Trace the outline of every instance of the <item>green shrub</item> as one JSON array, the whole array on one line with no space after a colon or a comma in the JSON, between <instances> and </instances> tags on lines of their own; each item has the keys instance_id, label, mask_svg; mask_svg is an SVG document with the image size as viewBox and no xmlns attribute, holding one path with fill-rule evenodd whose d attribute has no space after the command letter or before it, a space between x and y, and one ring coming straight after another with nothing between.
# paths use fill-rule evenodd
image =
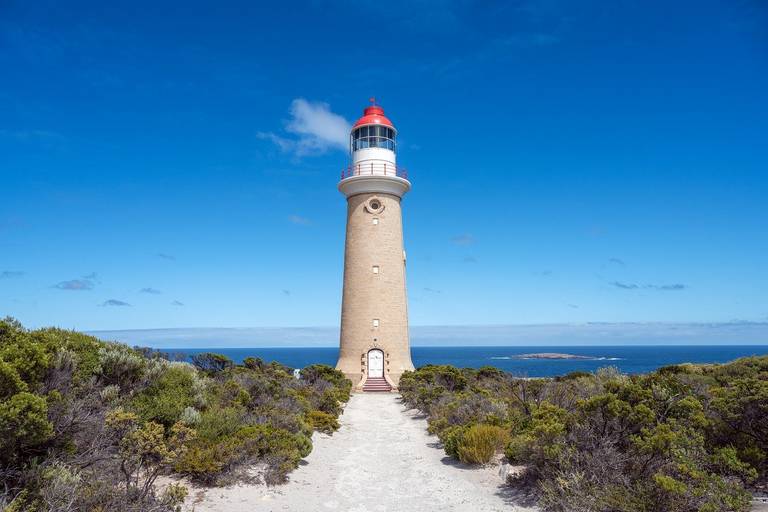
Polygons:
<instances>
[{"instance_id":1,"label":"green shrub","mask_svg":"<svg viewBox=\"0 0 768 512\"><path fill-rule=\"evenodd\" d=\"M528 454L532 448L535 438L529 434L518 434L512 436L504 451L505 456L510 462L523 464L529 462Z\"/></svg>"},{"instance_id":2,"label":"green shrub","mask_svg":"<svg viewBox=\"0 0 768 512\"><path fill-rule=\"evenodd\" d=\"M75 365L73 377L73 384L80 385L85 383L95 375L99 373L100 364L100 349L105 345L98 338L75 331L56 328L47 328L30 332L31 336L51 353L55 352L66 351L74 355Z\"/></svg>"},{"instance_id":3,"label":"green shrub","mask_svg":"<svg viewBox=\"0 0 768 512\"><path fill-rule=\"evenodd\" d=\"M509 441L510 436L506 429L493 425L480 424L472 426L468 429L463 434L458 442L457 451L459 460L466 463L475 464L487 464L492 460L495 454L503 449Z\"/></svg>"},{"instance_id":4,"label":"green shrub","mask_svg":"<svg viewBox=\"0 0 768 512\"><path fill-rule=\"evenodd\" d=\"M214 375L234 366L234 364L231 359L221 354L209 353L201 353L193 356L192 359L192 364L200 370L209 374Z\"/></svg>"},{"instance_id":5,"label":"green shrub","mask_svg":"<svg viewBox=\"0 0 768 512\"><path fill-rule=\"evenodd\" d=\"M177 460L174 466L174 471L191 476L194 479L210 484L214 482L222 471L232 460L237 453L237 447L234 443L222 442L215 442L204 440L197 440L188 447L186 452Z\"/></svg>"},{"instance_id":6,"label":"green shrub","mask_svg":"<svg viewBox=\"0 0 768 512\"><path fill-rule=\"evenodd\" d=\"M115 385L108 385L103 388L100 392L100 396L103 402L107 404L113 403L119 398L120 394L120 390L119 386Z\"/></svg>"},{"instance_id":7,"label":"green shrub","mask_svg":"<svg viewBox=\"0 0 768 512\"><path fill-rule=\"evenodd\" d=\"M438 432L438 437L443 445L444 450L447 455L455 458L459 458L459 446L467 427L459 425L446 427Z\"/></svg>"},{"instance_id":8,"label":"green shrub","mask_svg":"<svg viewBox=\"0 0 768 512\"><path fill-rule=\"evenodd\" d=\"M313 410L306 416L313 429L330 434L339 429L339 425L338 421L335 416L322 411Z\"/></svg>"},{"instance_id":9,"label":"green shrub","mask_svg":"<svg viewBox=\"0 0 768 512\"><path fill-rule=\"evenodd\" d=\"M416 375L417 381L428 382L437 385L449 391L460 391L466 388L468 382L467 378L460 369L447 365L427 365L420 368Z\"/></svg>"},{"instance_id":10,"label":"green shrub","mask_svg":"<svg viewBox=\"0 0 768 512\"><path fill-rule=\"evenodd\" d=\"M266 364L261 358L248 356L250 357L244 358L243 362L243 366L249 369L254 370L261 370L265 368Z\"/></svg>"},{"instance_id":11,"label":"green shrub","mask_svg":"<svg viewBox=\"0 0 768 512\"><path fill-rule=\"evenodd\" d=\"M22 391L27 391L27 384L22 380L17 371L12 365L0 359L0 400L6 399Z\"/></svg>"},{"instance_id":12,"label":"green shrub","mask_svg":"<svg viewBox=\"0 0 768 512\"><path fill-rule=\"evenodd\" d=\"M270 479L276 482L284 480L287 473L296 467L299 461L311 452L312 444L309 438L301 434L293 434L282 429L277 429L267 425L249 425L241 428L231 435L220 437L216 440L200 439L193 441L186 452L175 465L174 469L178 472L186 474L195 479L207 483L215 483L222 474L238 466L261 461L269 465Z\"/></svg>"},{"instance_id":13,"label":"green shrub","mask_svg":"<svg viewBox=\"0 0 768 512\"><path fill-rule=\"evenodd\" d=\"M185 408L194 405L192 391L196 376L193 368L180 365L172 365L164 368L163 372L145 389L134 398L131 403L132 408L146 421L155 421L169 427L178 421Z\"/></svg>"},{"instance_id":14,"label":"green shrub","mask_svg":"<svg viewBox=\"0 0 768 512\"><path fill-rule=\"evenodd\" d=\"M301 380L313 385L321 382L325 382L333 385L328 392L336 402L340 402L345 403L349 401L351 389L351 381L345 377L343 373L336 369L330 366L321 364L314 364L306 367L301 370ZM337 415L340 409L335 402L329 408L334 410L326 410L326 412ZM330 404L330 400L326 398Z\"/></svg>"},{"instance_id":15,"label":"green shrub","mask_svg":"<svg viewBox=\"0 0 768 512\"><path fill-rule=\"evenodd\" d=\"M53 435L53 425L48 421L47 414L48 407L45 399L28 392L22 392L14 395L8 399L0 402L0 462L12 461L21 455L26 450L47 441Z\"/></svg>"},{"instance_id":16,"label":"green shrub","mask_svg":"<svg viewBox=\"0 0 768 512\"><path fill-rule=\"evenodd\" d=\"M42 379L50 364L50 352L16 321L6 319L0 321L0 360L6 362L31 389L36 388Z\"/></svg>"},{"instance_id":17,"label":"green shrub","mask_svg":"<svg viewBox=\"0 0 768 512\"><path fill-rule=\"evenodd\" d=\"M574 380L582 378L591 378L592 374L588 372L582 371L573 371L561 376L556 376L555 379L557 381L563 381Z\"/></svg>"},{"instance_id":18,"label":"green shrub","mask_svg":"<svg viewBox=\"0 0 768 512\"><path fill-rule=\"evenodd\" d=\"M124 390L133 389L139 382L143 376L146 365L146 361L142 356L125 345L117 343L106 343L99 350L99 364L98 368L102 382L106 385L116 385Z\"/></svg>"},{"instance_id":19,"label":"green shrub","mask_svg":"<svg viewBox=\"0 0 768 512\"><path fill-rule=\"evenodd\" d=\"M189 406L182 411L179 422L180 421L186 425L194 426L200 423L201 419L201 415L199 411L193 407Z\"/></svg>"},{"instance_id":20,"label":"green shrub","mask_svg":"<svg viewBox=\"0 0 768 512\"><path fill-rule=\"evenodd\" d=\"M201 412L200 419L196 425L196 429L200 438L212 440L229 436L238 431L243 425L243 417L245 412L242 408L236 407L226 407L222 408L218 407L213 407Z\"/></svg>"}]
</instances>

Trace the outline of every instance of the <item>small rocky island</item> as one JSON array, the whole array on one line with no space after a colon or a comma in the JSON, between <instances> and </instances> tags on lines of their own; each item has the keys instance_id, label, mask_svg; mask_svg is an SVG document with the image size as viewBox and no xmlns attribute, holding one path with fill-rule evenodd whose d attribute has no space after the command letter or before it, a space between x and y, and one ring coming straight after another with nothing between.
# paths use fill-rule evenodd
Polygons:
<instances>
[{"instance_id":1,"label":"small rocky island","mask_svg":"<svg viewBox=\"0 0 768 512\"><path fill-rule=\"evenodd\" d=\"M584 356L571 354L559 353L546 353L535 353L523 354L512 356L513 359L537 359L558 360L562 359L573 360L590 360L595 358L590 356Z\"/></svg>"}]
</instances>

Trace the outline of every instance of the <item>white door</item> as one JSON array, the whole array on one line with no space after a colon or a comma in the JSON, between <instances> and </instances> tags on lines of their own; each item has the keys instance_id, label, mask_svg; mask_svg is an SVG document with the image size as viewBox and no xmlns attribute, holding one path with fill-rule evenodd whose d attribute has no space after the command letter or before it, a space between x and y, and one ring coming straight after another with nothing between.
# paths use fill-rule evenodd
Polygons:
<instances>
[{"instance_id":1,"label":"white door","mask_svg":"<svg viewBox=\"0 0 768 512\"><path fill-rule=\"evenodd\" d=\"M384 362L383 351L374 349L368 352L368 378L382 378L384 373Z\"/></svg>"}]
</instances>

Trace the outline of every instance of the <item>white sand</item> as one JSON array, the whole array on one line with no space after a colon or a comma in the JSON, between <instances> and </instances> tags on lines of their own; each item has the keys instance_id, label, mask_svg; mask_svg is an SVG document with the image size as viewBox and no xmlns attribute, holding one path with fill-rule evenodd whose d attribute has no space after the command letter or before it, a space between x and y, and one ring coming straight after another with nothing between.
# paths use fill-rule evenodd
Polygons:
<instances>
[{"instance_id":1,"label":"white sand","mask_svg":"<svg viewBox=\"0 0 768 512\"><path fill-rule=\"evenodd\" d=\"M497 467L473 468L459 464L447 457L437 445L437 439L426 432L426 421L412 411L405 411L396 394L355 394L347 405L341 418L341 429L332 436L315 434L314 448L304 464L291 474L289 483L283 486L243 485L226 488L191 489L187 510L198 512L282 511L405 512L456 511L479 512L504 511L537 511L535 507L522 506L512 490L504 485Z\"/></svg>"}]
</instances>

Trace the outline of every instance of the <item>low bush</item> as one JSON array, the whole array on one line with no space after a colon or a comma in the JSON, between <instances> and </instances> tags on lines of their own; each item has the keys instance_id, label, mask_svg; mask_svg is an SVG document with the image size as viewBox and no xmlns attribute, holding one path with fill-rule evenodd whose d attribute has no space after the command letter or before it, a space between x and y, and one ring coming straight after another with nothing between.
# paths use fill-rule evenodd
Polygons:
<instances>
[{"instance_id":1,"label":"low bush","mask_svg":"<svg viewBox=\"0 0 768 512\"><path fill-rule=\"evenodd\" d=\"M144 421L155 421L167 427L171 426L177 422L186 408L194 405L192 390L197 377L195 369L182 363L183 364L164 364L156 370L156 375L149 385L134 397L130 402L130 407L136 411Z\"/></svg>"},{"instance_id":2,"label":"low bush","mask_svg":"<svg viewBox=\"0 0 768 512\"><path fill-rule=\"evenodd\" d=\"M192 364L201 371L210 374L214 375L225 370L233 367L234 363L227 357L221 354L209 353L202 353L192 356Z\"/></svg>"},{"instance_id":3,"label":"low bush","mask_svg":"<svg viewBox=\"0 0 768 512\"><path fill-rule=\"evenodd\" d=\"M468 428L459 439L456 450L459 460L466 463L475 464L487 464L493 459L495 455L503 449L509 441L510 436L508 431L501 427L494 425L478 424Z\"/></svg>"},{"instance_id":4,"label":"low bush","mask_svg":"<svg viewBox=\"0 0 768 512\"><path fill-rule=\"evenodd\" d=\"M321 411L314 410L309 412L307 418L313 429L319 431L331 434L339 428L338 419L334 415Z\"/></svg>"}]
</instances>

